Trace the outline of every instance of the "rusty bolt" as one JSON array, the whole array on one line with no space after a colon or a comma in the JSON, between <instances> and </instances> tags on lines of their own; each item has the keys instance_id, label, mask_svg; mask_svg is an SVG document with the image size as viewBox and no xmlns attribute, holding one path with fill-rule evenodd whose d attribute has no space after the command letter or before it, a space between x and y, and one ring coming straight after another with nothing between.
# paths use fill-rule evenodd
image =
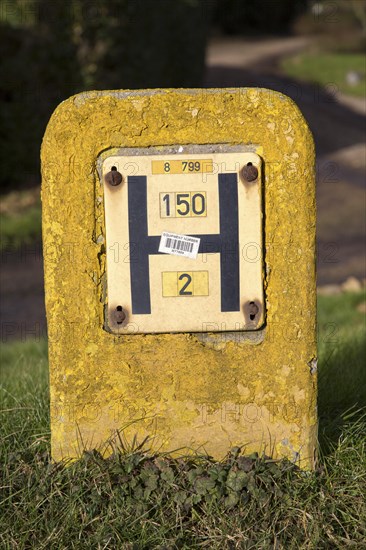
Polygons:
<instances>
[{"instance_id":1,"label":"rusty bolt","mask_svg":"<svg viewBox=\"0 0 366 550\"><path fill-rule=\"evenodd\" d=\"M116 167L112 167L111 171L109 172L105 175L105 182L112 186L117 186L121 184L123 178L122 177L121 173L117 171Z\"/></svg>"},{"instance_id":2,"label":"rusty bolt","mask_svg":"<svg viewBox=\"0 0 366 550\"><path fill-rule=\"evenodd\" d=\"M248 182L252 182L256 180L258 177L258 168L255 166L250 162L243 167L242 171L242 175L244 179Z\"/></svg>"},{"instance_id":3,"label":"rusty bolt","mask_svg":"<svg viewBox=\"0 0 366 550\"><path fill-rule=\"evenodd\" d=\"M123 322L126 318L126 314L123 310L122 305L121 307L120 305L116 307L115 315L115 319L117 324L122 324Z\"/></svg>"},{"instance_id":4,"label":"rusty bolt","mask_svg":"<svg viewBox=\"0 0 366 550\"><path fill-rule=\"evenodd\" d=\"M255 318L255 317L259 311L259 308L257 304L256 305L253 301L249 303L249 314L250 320L254 320Z\"/></svg>"}]
</instances>

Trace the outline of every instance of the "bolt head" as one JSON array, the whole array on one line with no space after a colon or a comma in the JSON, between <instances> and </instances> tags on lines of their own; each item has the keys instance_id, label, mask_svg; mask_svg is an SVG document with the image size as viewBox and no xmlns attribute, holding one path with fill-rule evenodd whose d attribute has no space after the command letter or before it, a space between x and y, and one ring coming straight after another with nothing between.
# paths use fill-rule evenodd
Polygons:
<instances>
[{"instance_id":1,"label":"bolt head","mask_svg":"<svg viewBox=\"0 0 366 550\"><path fill-rule=\"evenodd\" d=\"M116 323L118 324L122 324L126 318L126 314L122 307L118 305L114 313L114 318Z\"/></svg>"},{"instance_id":2,"label":"bolt head","mask_svg":"<svg viewBox=\"0 0 366 550\"><path fill-rule=\"evenodd\" d=\"M257 304L254 303L256 302L250 302L249 305L249 314L254 316L259 312L259 308Z\"/></svg>"},{"instance_id":3,"label":"bolt head","mask_svg":"<svg viewBox=\"0 0 366 550\"><path fill-rule=\"evenodd\" d=\"M120 185L123 179L121 173L116 170L112 170L106 174L105 177L105 182L110 185L112 186L116 186Z\"/></svg>"},{"instance_id":4,"label":"bolt head","mask_svg":"<svg viewBox=\"0 0 366 550\"><path fill-rule=\"evenodd\" d=\"M245 181L250 182L257 180L258 176L258 168L254 165L251 163L246 164L242 169L242 175Z\"/></svg>"}]
</instances>

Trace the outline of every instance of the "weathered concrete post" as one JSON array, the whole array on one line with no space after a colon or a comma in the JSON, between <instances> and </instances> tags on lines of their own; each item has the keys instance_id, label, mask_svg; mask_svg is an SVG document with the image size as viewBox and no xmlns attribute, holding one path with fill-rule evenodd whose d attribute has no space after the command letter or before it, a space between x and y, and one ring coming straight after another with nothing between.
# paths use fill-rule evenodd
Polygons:
<instances>
[{"instance_id":1,"label":"weathered concrete post","mask_svg":"<svg viewBox=\"0 0 366 550\"><path fill-rule=\"evenodd\" d=\"M80 94L62 103L51 117L42 146L43 183L42 187L46 301L48 323L51 395L52 456L55 460L79 456L84 448L101 447L121 429L126 439L151 437L150 445L156 450L185 452L192 448L221 459L232 446L243 446L245 452L259 451L277 457L285 456L306 468L313 466L316 443L316 337L314 148L311 134L298 108L285 95L262 89L212 89L93 92Z\"/></svg>"}]
</instances>

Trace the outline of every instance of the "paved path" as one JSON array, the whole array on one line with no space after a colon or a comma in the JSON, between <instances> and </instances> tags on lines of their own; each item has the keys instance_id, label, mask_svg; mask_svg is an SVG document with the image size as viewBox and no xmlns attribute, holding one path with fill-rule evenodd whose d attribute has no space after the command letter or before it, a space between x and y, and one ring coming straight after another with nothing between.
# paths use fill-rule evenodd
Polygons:
<instances>
[{"instance_id":1,"label":"paved path","mask_svg":"<svg viewBox=\"0 0 366 550\"><path fill-rule=\"evenodd\" d=\"M290 55L306 48L309 43L309 39L305 37L267 38L263 39L247 40L240 38L221 38L213 38L207 49L206 56L206 63L207 67L222 66L242 69L250 67L253 68L258 64L267 63L277 59L286 55Z\"/></svg>"},{"instance_id":2,"label":"paved path","mask_svg":"<svg viewBox=\"0 0 366 550\"><path fill-rule=\"evenodd\" d=\"M19 250L9 250L1 253L0 285L1 293L0 309L1 325L1 341L4 343L15 338L25 341L34 338L38 340L46 334L46 326L43 283L43 269L42 246L40 242L31 246L24 246Z\"/></svg>"}]
</instances>

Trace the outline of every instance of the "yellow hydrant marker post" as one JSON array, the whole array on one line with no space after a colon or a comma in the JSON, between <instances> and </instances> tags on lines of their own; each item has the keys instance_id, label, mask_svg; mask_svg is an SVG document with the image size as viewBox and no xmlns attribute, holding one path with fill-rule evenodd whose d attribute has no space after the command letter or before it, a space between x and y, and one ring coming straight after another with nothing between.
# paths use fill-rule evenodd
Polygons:
<instances>
[{"instance_id":1,"label":"yellow hydrant marker post","mask_svg":"<svg viewBox=\"0 0 366 550\"><path fill-rule=\"evenodd\" d=\"M234 446L296 461L303 468L313 467L316 446L315 225L314 156L313 138L298 108L285 95L262 89L216 89L91 92L80 94L62 103L51 117L42 146L43 183L42 188L45 276L50 368L52 453L54 460L79 457L84 449L98 448L109 454L122 431L125 442L150 437L150 449L181 454L196 450L220 459Z\"/></svg>"}]
</instances>

